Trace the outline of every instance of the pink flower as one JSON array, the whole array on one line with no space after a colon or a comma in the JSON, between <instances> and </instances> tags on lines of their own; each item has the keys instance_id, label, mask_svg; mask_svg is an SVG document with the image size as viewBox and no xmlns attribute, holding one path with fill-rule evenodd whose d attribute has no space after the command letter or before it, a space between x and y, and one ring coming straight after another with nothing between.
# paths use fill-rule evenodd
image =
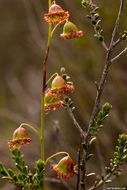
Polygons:
<instances>
[{"instance_id":1,"label":"pink flower","mask_svg":"<svg viewBox=\"0 0 127 190\"><path fill-rule=\"evenodd\" d=\"M16 129L13 134L13 140L9 141L8 142L8 146L12 149L10 150L14 150L21 147L23 145L28 144L32 141L31 140L28 136L28 134L26 130L27 129L22 128L24 127L20 127Z\"/></svg>"},{"instance_id":2,"label":"pink flower","mask_svg":"<svg viewBox=\"0 0 127 190\"><path fill-rule=\"evenodd\" d=\"M73 161L69 155L65 157L60 160L58 164L54 165L53 165L51 169L55 171L57 173L57 177L62 178L66 178L64 179L69 178L70 178L74 176L75 172L76 166L74 166Z\"/></svg>"},{"instance_id":3,"label":"pink flower","mask_svg":"<svg viewBox=\"0 0 127 190\"><path fill-rule=\"evenodd\" d=\"M45 14L44 20L50 24L56 24L60 22L62 23L63 22L70 16L69 13L64 11L60 6L55 3L55 0L54 3L51 7L50 6L49 13Z\"/></svg>"},{"instance_id":4,"label":"pink flower","mask_svg":"<svg viewBox=\"0 0 127 190\"><path fill-rule=\"evenodd\" d=\"M69 39L77 37L83 36L83 31L79 30L81 31L79 31L76 25L69 21L67 21L64 26L63 28L63 32L60 36L60 38L65 39L63 40L68 39Z\"/></svg>"},{"instance_id":5,"label":"pink flower","mask_svg":"<svg viewBox=\"0 0 127 190\"><path fill-rule=\"evenodd\" d=\"M50 88L46 90L48 91L45 92L44 103L44 110L46 111L50 111L51 110L55 111L57 107L63 107L63 102L57 94L54 94L52 93Z\"/></svg>"}]
</instances>

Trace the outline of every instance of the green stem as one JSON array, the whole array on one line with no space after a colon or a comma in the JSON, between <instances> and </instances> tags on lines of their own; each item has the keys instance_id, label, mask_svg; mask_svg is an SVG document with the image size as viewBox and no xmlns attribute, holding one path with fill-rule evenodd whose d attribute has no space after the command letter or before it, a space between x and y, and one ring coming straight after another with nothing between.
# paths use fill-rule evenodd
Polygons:
<instances>
[{"instance_id":1,"label":"green stem","mask_svg":"<svg viewBox=\"0 0 127 190\"><path fill-rule=\"evenodd\" d=\"M58 75L58 73L54 73L48 80L46 83L46 88L47 86L48 85L50 81L53 77Z\"/></svg>"},{"instance_id":2,"label":"green stem","mask_svg":"<svg viewBox=\"0 0 127 190\"><path fill-rule=\"evenodd\" d=\"M43 70L43 87L42 91L41 104L41 158L44 162L44 97L46 85L46 71L47 61L49 53L49 50L51 42L51 24L49 24L48 40L46 53L44 61ZM51 0L49 0L49 8L51 5Z\"/></svg>"},{"instance_id":3,"label":"green stem","mask_svg":"<svg viewBox=\"0 0 127 190\"><path fill-rule=\"evenodd\" d=\"M22 123L20 126L20 127L25 126L29 127L30 128L37 134L40 139L41 139L41 136L39 132L32 126L26 123Z\"/></svg>"},{"instance_id":4,"label":"green stem","mask_svg":"<svg viewBox=\"0 0 127 190\"><path fill-rule=\"evenodd\" d=\"M51 42L51 24L49 24L48 40L47 45L46 53L44 61L43 70L43 85L41 99L41 158L43 162L44 160L44 97L46 85L46 71L47 61L49 53L49 50ZM43 180L43 185L42 190L44 190L45 186L44 188L44 181L45 175L44 173ZM49 9L51 6L51 0L49 0Z\"/></svg>"},{"instance_id":5,"label":"green stem","mask_svg":"<svg viewBox=\"0 0 127 190\"><path fill-rule=\"evenodd\" d=\"M65 154L69 156L70 155L66 152L59 152L54 154L48 158L47 159L44 164L45 166L47 164L49 160L56 156L61 154Z\"/></svg>"},{"instance_id":6,"label":"green stem","mask_svg":"<svg viewBox=\"0 0 127 190\"><path fill-rule=\"evenodd\" d=\"M60 22L56 24L51 33L51 37L52 37L56 29L61 23L61 20Z\"/></svg>"}]
</instances>

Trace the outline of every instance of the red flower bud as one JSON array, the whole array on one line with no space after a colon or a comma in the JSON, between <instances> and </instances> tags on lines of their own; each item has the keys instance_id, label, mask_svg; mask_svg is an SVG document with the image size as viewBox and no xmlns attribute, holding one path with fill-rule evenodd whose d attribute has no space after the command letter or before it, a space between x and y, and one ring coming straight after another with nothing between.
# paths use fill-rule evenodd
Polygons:
<instances>
[{"instance_id":1,"label":"red flower bud","mask_svg":"<svg viewBox=\"0 0 127 190\"><path fill-rule=\"evenodd\" d=\"M57 171L57 177L62 178L70 178L74 176L75 172L76 166L74 166L73 161L70 157L69 155L65 157L60 160L58 164L54 165L53 165L51 169L55 171L56 173Z\"/></svg>"},{"instance_id":2,"label":"red flower bud","mask_svg":"<svg viewBox=\"0 0 127 190\"><path fill-rule=\"evenodd\" d=\"M76 25L69 21L67 21L64 26L63 29L63 33L59 36L63 39L69 39L77 37L83 36L83 31L79 31Z\"/></svg>"},{"instance_id":3,"label":"red flower bud","mask_svg":"<svg viewBox=\"0 0 127 190\"><path fill-rule=\"evenodd\" d=\"M50 7L49 12L48 14L45 14L45 18L44 16L45 21L49 23L50 24L56 24L60 22L64 22L69 17L69 13L64 11L61 7L54 2L54 4Z\"/></svg>"},{"instance_id":4,"label":"red flower bud","mask_svg":"<svg viewBox=\"0 0 127 190\"><path fill-rule=\"evenodd\" d=\"M26 130L27 129L22 128L24 127L20 127L16 129L13 134L13 140L12 140L8 142L8 146L13 150L19 148L23 145L25 144L29 144L31 141L31 140L28 136L28 134Z\"/></svg>"}]
</instances>

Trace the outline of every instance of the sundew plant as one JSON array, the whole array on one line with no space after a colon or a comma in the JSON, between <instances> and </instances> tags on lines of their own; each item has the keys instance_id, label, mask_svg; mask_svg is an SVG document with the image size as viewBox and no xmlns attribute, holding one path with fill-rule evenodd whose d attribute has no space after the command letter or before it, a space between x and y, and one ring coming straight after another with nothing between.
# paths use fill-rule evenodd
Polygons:
<instances>
[{"instance_id":1,"label":"sundew plant","mask_svg":"<svg viewBox=\"0 0 127 190\"><path fill-rule=\"evenodd\" d=\"M1 163L0 164L0 173L2 178L8 180L19 189L24 190L30 189L33 190L47 190L46 180L47 176L46 168L49 167L49 162L59 155L62 157L59 161L51 166L52 173L57 175L55 181L53 177L54 182L64 183L65 189L88 190L102 189L107 184L112 184L114 178L121 174L122 170L122 165L127 159L127 134L119 134L116 144L115 151L112 157L109 161L109 165L105 166L102 174L98 174L93 168L89 173L88 164L95 155L91 150L91 146L96 143L99 134L103 129L105 119L108 119L110 123L110 118L108 118L113 107L108 100L103 104L101 106L101 100L102 94L110 73L110 69L113 63L127 52L127 47L126 47L114 56L114 54L117 45L127 40L127 31L125 30L119 34L119 28L122 15L124 8L125 0L119 0L120 6L109 44L105 40L102 27L103 18L100 18L99 7L91 0L83 0L79 3L84 11L89 20L90 27L93 26L94 35L104 50L105 55L104 66L101 76L99 76L100 80L99 82L92 81L96 88L95 101L89 122L86 127L80 126L80 121L77 121L75 115L77 110L73 101L69 95L73 93L78 90L78 89L70 78L69 74L64 67L54 73L50 73L51 78L47 78L47 64L51 65L48 59L52 44L52 39L58 27L63 26L63 32L58 37L65 41L70 40L77 40L74 38L87 38L84 31L77 26L72 18L69 10L65 10L60 4L60 2L48 0L47 13L44 14L43 22L46 22L48 27L47 30L47 44L42 69L41 100L40 104L41 110L41 116L40 131L30 124L23 121L13 133L13 135L10 134L10 140L8 140L8 145L11 156L15 163L16 170L8 168ZM79 135L79 148L75 152L75 158L72 157L70 153L63 150L59 152L55 152L47 157L45 155L44 138L45 121L48 117L46 116L57 109L65 109L69 115ZM39 138L41 146L41 158L38 159L33 167L33 171L30 170L28 165L24 160L24 156L22 152L22 146L27 145L28 147L32 140L28 134L30 128ZM70 180L75 177L76 184L73 188L69 186L66 181ZM73 160L78 160L75 164ZM87 182L91 180L91 183Z\"/></svg>"}]
</instances>

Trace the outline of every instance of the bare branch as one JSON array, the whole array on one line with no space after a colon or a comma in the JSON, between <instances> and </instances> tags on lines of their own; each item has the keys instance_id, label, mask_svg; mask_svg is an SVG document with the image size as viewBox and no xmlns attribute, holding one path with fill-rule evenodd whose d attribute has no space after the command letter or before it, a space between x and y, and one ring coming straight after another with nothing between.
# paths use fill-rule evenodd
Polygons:
<instances>
[{"instance_id":1,"label":"bare branch","mask_svg":"<svg viewBox=\"0 0 127 190\"><path fill-rule=\"evenodd\" d=\"M105 42L103 40L102 45L107 52L108 50L108 48Z\"/></svg>"},{"instance_id":2,"label":"bare branch","mask_svg":"<svg viewBox=\"0 0 127 190\"><path fill-rule=\"evenodd\" d=\"M107 51L105 62L105 64L101 77L100 81L99 86L95 100L93 109L92 114L90 119L88 128L87 133L85 138L85 142L87 147L87 151L85 152L84 153L84 160L83 158L84 164L83 162L84 168L82 174L82 184L85 184L82 186L82 190L85 190L85 186L86 164L86 160L89 150L89 145L90 129L94 122L96 116L98 112L101 99L101 97L105 84L108 74L111 63L111 58L113 51L113 46L114 42L116 39L118 32L120 22L124 6L124 4L125 0L121 0L121 2L118 15L116 21L112 35L112 36L109 48ZM102 186L103 182L104 181L100 181L97 187L98 187ZM109 177L110 179L110 176L106 176L105 179L106 181ZM88 190L92 190L97 188L91 188ZM92 3L92 0L90 0L90 3Z\"/></svg>"},{"instance_id":3,"label":"bare branch","mask_svg":"<svg viewBox=\"0 0 127 190\"><path fill-rule=\"evenodd\" d=\"M114 41L113 48L117 46L117 45L123 40L119 38L118 41L117 39L115 43Z\"/></svg>"},{"instance_id":4,"label":"bare branch","mask_svg":"<svg viewBox=\"0 0 127 190\"><path fill-rule=\"evenodd\" d=\"M76 190L79 190L80 176L80 167L81 153L81 144L82 140L79 141L81 141L79 146L78 153L78 170L77 183Z\"/></svg>"},{"instance_id":5,"label":"bare branch","mask_svg":"<svg viewBox=\"0 0 127 190\"><path fill-rule=\"evenodd\" d=\"M111 63L115 61L122 55L127 52L127 47L122 51L118 54L118 55L111 59Z\"/></svg>"},{"instance_id":6,"label":"bare branch","mask_svg":"<svg viewBox=\"0 0 127 190\"><path fill-rule=\"evenodd\" d=\"M72 111L68 106L67 108L67 112L68 110L69 115L73 122L75 126L78 130L80 134L81 137L85 137L86 136L85 132L84 132L75 118Z\"/></svg>"},{"instance_id":7,"label":"bare branch","mask_svg":"<svg viewBox=\"0 0 127 190\"><path fill-rule=\"evenodd\" d=\"M110 42L110 47L114 45L113 44L116 39L118 32L119 27L122 14L124 7L125 0L121 0L120 8L119 11L117 19L115 25L112 35L111 44Z\"/></svg>"},{"instance_id":8,"label":"bare branch","mask_svg":"<svg viewBox=\"0 0 127 190\"><path fill-rule=\"evenodd\" d=\"M117 35L119 26L122 13L124 5L125 0L121 0L120 8L119 11L115 26L113 31L111 40L109 50L107 52L105 64L103 72L100 80L99 89L97 93L95 101L94 106L91 117L89 124L87 133L86 138L86 142L90 132L90 127L92 126L97 113L98 113L98 110L101 98L102 92L104 88L105 83L107 78L108 73L111 63L111 59L113 48L113 44L115 39Z\"/></svg>"}]
</instances>

